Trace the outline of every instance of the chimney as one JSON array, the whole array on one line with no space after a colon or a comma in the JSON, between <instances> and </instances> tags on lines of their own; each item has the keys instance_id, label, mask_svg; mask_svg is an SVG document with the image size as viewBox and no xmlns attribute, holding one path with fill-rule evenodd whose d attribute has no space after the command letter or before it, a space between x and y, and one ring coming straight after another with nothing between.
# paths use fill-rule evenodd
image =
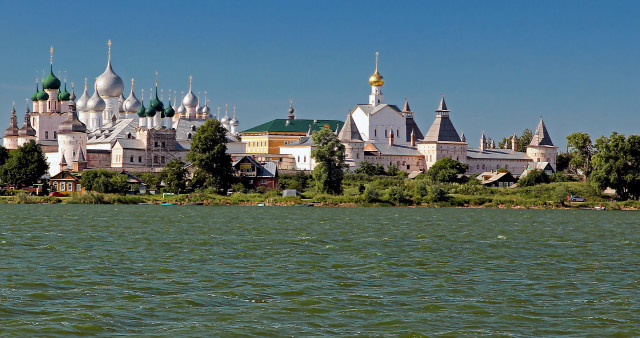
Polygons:
<instances>
[{"instance_id":1,"label":"chimney","mask_svg":"<svg viewBox=\"0 0 640 338\"><path fill-rule=\"evenodd\" d=\"M393 146L394 144L394 134L392 129L391 128L389 135L389 145Z\"/></svg>"},{"instance_id":2,"label":"chimney","mask_svg":"<svg viewBox=\"0 0 640 338\"><path fill-rule=\"evenodd\" d=\"M410 142L412 147L415 147L416 145L414 131L412 130L410 137Z\"/></svg>"}]
</instances>

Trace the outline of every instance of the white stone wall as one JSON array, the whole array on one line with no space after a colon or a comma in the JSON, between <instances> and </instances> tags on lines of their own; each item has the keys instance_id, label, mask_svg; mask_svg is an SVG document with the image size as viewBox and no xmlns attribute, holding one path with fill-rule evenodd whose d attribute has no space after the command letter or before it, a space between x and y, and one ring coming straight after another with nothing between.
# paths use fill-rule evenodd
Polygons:
<instances>
[{"instance_id":1,"label":"white stone wall","mask_svg":"<svg viewBox=\"0 0 640 338\"><path fill-rule=\"evenodd\" d=\"M288 154L292 155L295 159L295 170L312 170L315 168L316 164L315 160L311 158L312 147L308 146L280 146L280 154Z\"/></svg>"},{"instance_id":2,"label":"white stone wall","mask_svg":"<svg viewBox=\"0 0 640 338\"><path fill-rule=\"evenodd\" d=\"M555 172L556 168L557 147L553 146L528 146L526 150L527 156L529 156L533 162L549 162L549 163Z\"/></svg>"},{"instance_id":3,"label":"white stone wall","mask_svg":"<svg viewBox=\"0 0 640 338\"><path fill-rule=\"evenodd\" d=\"M75 158L76 153L82 150L86 161L86 155L88 133L64 133L58 135L58 147L61 159L62 157L63 153L68 166L72 168L72 163Z\"/></svg>"},{"instance_id":4,"label":"white stone wall","mask_svg":"<svg viewBox=\"0 0 640 338\"><path fill-rule=\"evenodd\" d=\"M514 175L521 175L528 165L531 161L527 160L513 159L477 159L469 158L468 161L469 168L467 172L469 174L481 173L487 171L497 171L497 169L503 168L507 169Z\"/></svg>"},{"instance_id":5,"label":"white stone wall","mask_svg":"<svg viewBox=\"0 0 640 338\"><path fill-rule=\"evenodd\" d=\"M60 172L60 168L61 156L59 152L48 152L44 154L46 160L49 165L49 172L48 172L50 176L54 176Z\"/></svg>"},{"instance_id":6,"label":"white stone wall","mask_svg":"<svg viewBox=\"0 0 640 338\"><path fill-rule=\"evenodd\" d=\"M103 116L103 112L95 111L91 111L87 113L88 117L86 125L88 130L91 131L95 130L101 127L103 122L102 120Z\"/></svg>"},{"instance_id":7,"label":"white stone wall","mask_svg":"<svg viewBox=\"0 0 640 338\"><path fill-rule=\"evenodd\" d=\"M429 143L418 143L417 146L419 152L425 156L425 164L427 171L434 163L443 158L449 158L463 163L467 163L467 150L468 144L464 142L431 142Z\"/></svg>"},{"instance_id":8,"label":"white stone wall","mask_svg":"<svg viewBox=\"0 0 640 338\"><path fill-rule=\"evenodd\" d=\"M383 155L379 156L364 156L364 160L370 163L375 164L379 164L383 165L387 170L390 165L396 165L398 169L409 173L415 171L420 170L424 170L424 158L421 156Z\"/></svg>"},{"instance_id":9,"label":"white stone wall","mask_svg":"<svg viewBox=\"0 0 640 338\"><path fill-rule=\"evenodd\" d=\"M400 113L387 106L374 114L368 115L359 107L351 114L363 140L376 143L388 142L389 130L393 130L395 139L394 140L395 144L404 145L408 145L411 143L406 141L407 137L406 132L406 118Z\"/></svg>"},{"instance_id":10,"label":"white stone wall","mask_svg":"<svg viewBox=\"0 0 640 338\"><path fill-rule=\"evenodd\" d=\"M57 139L56 135L60 124L67 119L67 113L62 114L56 113L40 113L36 114L32 114L31 123L36 132L36 142L40 142L46 140L53 140Z\"/></svg>"},{"instance_id":11,"label":"white stone wall","mask_svg":"<svg viewBox=\"0 0 640 338\"><path fill-rule=\"evenodd\" d=\"M346 158L354 162L356 168L358 168L360 163L364 160L365 156L364 155L364 142L348 142L344 143L345 148L345 152Z\"/></svg>"},{"instance_id":12,"label":"white stone wall","mask_svg":"<svg viewBox=\"0 0 640 338\"><path fill-rule=\"evenodd\" d=\"M16 136L10 136L8 137L4 137L3 140L3 146L7 149L17 149L18 147L18 137Z\"/></svg>"}]
</instances>

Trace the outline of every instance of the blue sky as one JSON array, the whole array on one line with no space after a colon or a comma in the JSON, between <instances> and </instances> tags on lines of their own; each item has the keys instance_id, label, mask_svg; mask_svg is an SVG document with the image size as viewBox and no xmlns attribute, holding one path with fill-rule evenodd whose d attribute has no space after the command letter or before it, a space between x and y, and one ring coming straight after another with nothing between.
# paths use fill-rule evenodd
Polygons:
<instances>
[{"instance_id":1,"label":"blue sky","mask_svg":"<svg viewBox=\"0 0 640 338\"><path fill-rule=\"evenodd\" d=\"M193 75L194 91L207 91L214 112L218 106L237 106L241 131L275 118L285 118L291 96L299 118L325 118L344 119L355 104L367 102L370 89L367 79L373 71L376 50L380 52L380 71L386 80L383 90L387 103L401 105L407 96L419 126L425 133L434 118L441 92L445 94L457 132L464 131L471 146L477 146L482 131L496 139L536 126L541 114L555 143L564 149L566 135L578 130L589 133L593 139L615 131L626 134L640 134L640 82L640 19L640 2L628 1L580 1L237 1L136 1L23 3L16 1L1 1L4 15L0 25L0 127L7 127L12 103L15 99L21 125L25 99L33 93L36 74L49 67L49 46L54 46L54 72L67 70L69 83L74 80L78 97L86 76L92 87L93 79L105 70L108 38L112 40L113 69L123 78L127 95L131 77L136 78L136 91L152 88L157 70L160 89L181 91L188 89L188 75Z\"/></svg>"}]
</instances>

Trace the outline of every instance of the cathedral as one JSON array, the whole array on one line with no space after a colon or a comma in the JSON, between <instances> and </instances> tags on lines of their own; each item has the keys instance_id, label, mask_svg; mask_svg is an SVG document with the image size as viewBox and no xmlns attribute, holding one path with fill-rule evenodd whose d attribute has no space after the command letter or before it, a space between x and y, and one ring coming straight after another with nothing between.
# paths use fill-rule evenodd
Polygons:
<instances>
[{"instance_id":1,"label":"cathedral","mask_svg":"<svg viewBox=\"0 0 640 338\"><path fill-rule=\"evenodd\" d=\"M12 109L9 128L4 132L3 145L8 149L15 149L32 139L43 148L52 176L63 170L81 171L87 168L109 168L139 171L157 171L173 158L180 158L184 160L190 148L191 139L197 128L213 117L206 96L203 105L193 91L191 75L189 79L189 89L178 105L176 92L172 104L170 95L166 102L158 93L158 84L156 79L155 90L149 92L149 99L145 107L144 91L137 97L134 90L134 80L131 78L131 86L127 99L123 94L125 88L122 78L114 72L111 57L111 41L109 41L107 66L104 72L96 78L93 88L93 94L89 96L86 77L83 94L77 99L72 82L72 93L68 92L65 78L64 87L53 71L53 49L51 47L50 72L47 77L36 81L36 91L31 95L32 107L27 104L23 126L19 129L14 105ZM218 118L227 131L228 152L243 152L243 147L237 136L238 119L226 115L220 119L218 107Z\"/></svg>"},{"instance_id":2,"label":"cathedral","mask_svg":"<svg viewBox=\"0 0 640 338\"><path fill-rule=\"evenodd\" d=\"M463 133L459 135L452 121L443 94L435 118L424 137L413 118L413 114L406 99L403 110L394 105L386 104L382 90L384 80L378 69L378 56L376 52L376 66L374 74L369 78L371 89L368 104L358 104L348 116L338 137L346 147L347 162L352 170L358 168L361 161L387 166L394 165L407 172L426 171L436 162L443 158L450 158L469 165L468 173L480 173L504 168L516 175L521 175L533 163L535 167L543 167L547 164L555 171L556 166L557 148L552 141L541 117L532 139L525 152L517 152L518 140L515 133L512 138L511 147L507 149L497 149L494 142L488 142L483 132L480 141L480 148L470 148Z\"/></svg>"}]
</instances>

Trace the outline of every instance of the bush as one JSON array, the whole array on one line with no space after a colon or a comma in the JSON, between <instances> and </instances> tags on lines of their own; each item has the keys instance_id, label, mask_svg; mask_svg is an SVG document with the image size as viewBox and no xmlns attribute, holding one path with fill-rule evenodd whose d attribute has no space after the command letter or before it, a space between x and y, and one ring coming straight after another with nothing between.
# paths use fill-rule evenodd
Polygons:
<instances>
[{"instance_id":1,"label":"bush","mask_svg":"<svg viewBox=\"0 0 640 338\"><path fill-rule=\"evenodd\" d=\"M406 196L402 187L396 186L391 186L387 191L387 200L397 205L406 203L408 200Z\"/></svg>"},{"instance_id":2,"label":"bush","mask_svg":"<svg viewBox=\"0 0 640 338\"><path fill-rule=\"evenodd\" d=\"M427 192L426 196L425 196L428 202L433 203L441 202L446 200L446 192L440 187L436 185L429 185L427 188Z\"/></svg>"},{"instance_id":3,"label":"bush","mask_svg":"<svg viewBox=\"0 0 640 338\"><path fill-rule=\"evenodd\" d=\"M371 203L379 200L380 196L379 192L374 188L370 186L366 186L364 192L363 197L365 201Z\"/></svg>"},{"instance_id":4,"label":"bush","mask_svg":"<svg viewBox=\"0 0 640 338\"><path fill-rule=\"evenodd\" d=\"M526 175L518 180L518 185L521 187L525 187L532 186L543 183L550 183L549 177L544 171L537 169L531 171Z\"/></svg>"},{"instance_id":5,"label":"bush","mask_svg":"<svg viewBox=\"0 0 640 338\"><path fill-rule=\"evenodd\" d=\"M575 181L571 176L567 175L562 172L558 172L554 173L549 177L551 183L552 182L568 182Z\"/></svg>"}]
</instances>

